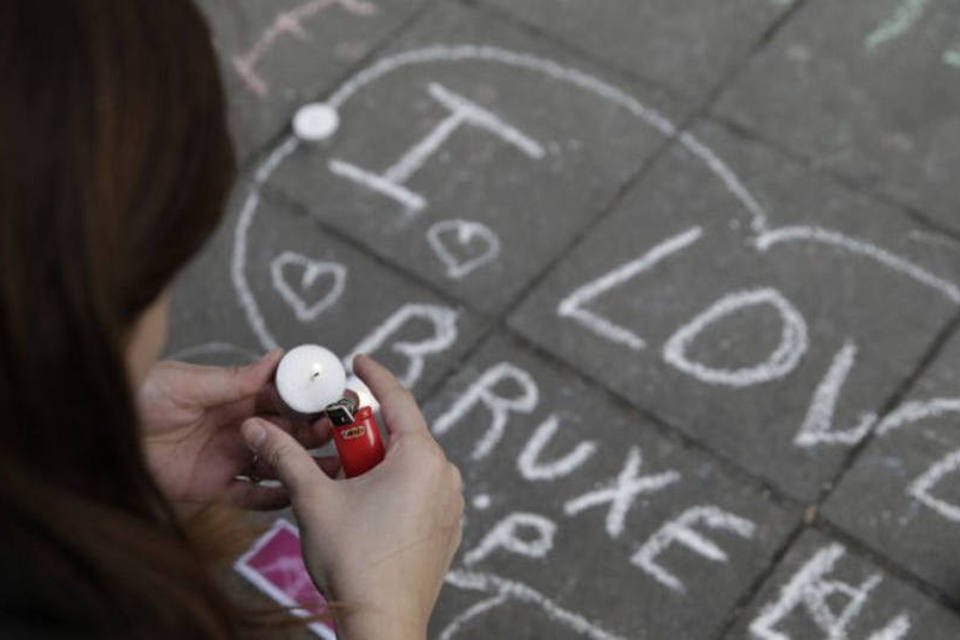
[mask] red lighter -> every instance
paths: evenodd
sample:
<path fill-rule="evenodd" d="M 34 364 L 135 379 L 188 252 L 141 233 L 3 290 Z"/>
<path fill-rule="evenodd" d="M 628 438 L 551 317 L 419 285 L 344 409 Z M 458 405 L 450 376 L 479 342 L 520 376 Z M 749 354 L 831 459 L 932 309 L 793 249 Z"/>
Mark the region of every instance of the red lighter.
<path fill-rule="evenodd" d="M 350 397 L 346 397 L 329 406 L 325 410 L 333 425 L 333 435 L 335 444 L 345 476 L 351 478 L 367 472 L 384 459 L 385 452 L 376 421 L 372 410 L 369 406 L 357 408 L 359 402 Z"/>

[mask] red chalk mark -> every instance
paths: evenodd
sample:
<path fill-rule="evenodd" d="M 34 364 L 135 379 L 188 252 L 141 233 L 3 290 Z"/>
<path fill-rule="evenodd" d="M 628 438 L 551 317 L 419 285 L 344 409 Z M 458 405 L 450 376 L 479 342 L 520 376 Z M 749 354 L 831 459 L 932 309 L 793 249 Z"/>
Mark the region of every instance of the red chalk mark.
<path fill-rule="evenodd" d="M 302 557 L 298 529 L 285 520 L 279 518 L 267 533 L 260 537 L 248 551 L 235 562 L 235 570 L 268 596 L 283 606 L 300 607 L 295 613 L 302 616 L 325 613 L 327 600 L 316 588 L 307 571 Z M 309 628 L 318 636 L 327 640 L 337 640 L 331 623 L 322 621 L 310 624 Z"/>
<path fill-rule="evenodd" d="M 280 38 L 288 34 L 305 41 L 310 38 L 303 26 L 303 20 L 319 15 L 331 7 L 339 6 L 347 13 L 358 16 L 371 16 L 377 14 L 378 6 L 365 0 L 313 0 L 288 11 L 277 15 L 273 23 L 247 51 L 233 57 L 233 67 L 249 89 L 260 97 L 264 97 L 269 94 L 269 87 L 266 81 L 255 69 Z"/>

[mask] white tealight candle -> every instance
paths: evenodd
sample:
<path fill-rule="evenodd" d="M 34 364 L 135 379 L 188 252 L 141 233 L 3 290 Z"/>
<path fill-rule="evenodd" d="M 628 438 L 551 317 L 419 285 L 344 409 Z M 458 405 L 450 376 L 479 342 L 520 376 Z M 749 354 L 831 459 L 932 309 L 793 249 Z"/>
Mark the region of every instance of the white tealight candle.
<path fill-rule="evenodd" d="M 338 113 L 333 107 L 322 103 L 312 103 L 299 108 L 293 119 L 293 129 L 296 136 L 302 140 L 313 142 L 323 141 L 334 135 L 338 128 L 340 122 Z"/>
<path fill-rule="evenodd" d="M 279 363 L 275 377 L 276 388 L 282 400 L 294 411 L 307 414 L 319 413 L 329 405 L 341 399 L 346 388 L 346 377 L 345 370 L 339 358 L 329 350 L 317 345 L 302 345 L 287 352 Z"/>

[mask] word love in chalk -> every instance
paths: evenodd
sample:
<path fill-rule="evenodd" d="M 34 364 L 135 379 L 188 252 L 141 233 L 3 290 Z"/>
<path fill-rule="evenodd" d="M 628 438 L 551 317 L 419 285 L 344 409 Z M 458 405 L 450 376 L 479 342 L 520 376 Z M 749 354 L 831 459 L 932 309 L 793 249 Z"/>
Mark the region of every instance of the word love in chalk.
<path fill-rule="evenodd" d="M 765 287 L 731 292 L 721 297 L 679 327 L 662 345 L 661 356 L 666 364 L 706 385 L 736 388 L 752 387 L 788 377 L 797 370 L 810 348 L 808 324 L 800 310 L 776 288 Z M 651 274 L 658 266 L 696 247 L 704 235 L 703 227 L 695 226 L 661 241 L 636 258 L 582 285 L 562 299 L 557 307 L 557 314 L 578 324 L 584 329 L 607 341 L 639 352 L 648 349 L 647 340 L 634 329 L 619 324 L 593 310 L 591 306 L 630 282 Z M 848 338 L 836 353 L 832 363 L 813 392 L 807 413 L 794 438 L 794 445 L 805 448 L 826 444 L 851 446 L 858 443 L 870 433 L 879 418 L 874 412 L 862 412 L 856 424 L 845 428 L 834 425 L 834 417 L 844 387 L 855 366 L 859 349 L 853 338 Z M 697 361 L 691 353 L 694 342 L 724 320 L 762 308 L 774 309 L 780 319 L 781 333 L 779 342 L 765 357 L 754 364 L 733 369 Z M 762 232 L 752 241 L 759 252 L 765 252 L 782 243 L 803 242 L 820 243 L 840 248 L 852 254 L 874 260 L 890 270 L 940 293 L 953 303 L 960 302 L 960 289 L 910 262 L 869 243 L 818 227 L 788 227 L 766 230 L 767 222 L 756 218 L 755 225 Z"/>
<path fill-rule="evenodd" d="M 458 219 L 441 221 L 432 225 L 427 234 L 428 242 L 445 267 L 447 276 L 453 279 L 461 279 L 478 269 L 496 260 L 500 254 L 500 239 L 488 226 L 476 222 Z"/>
<path fill-rule="evenodd" d="M 285 520 L 279 519 L 255 542 L 251 548 L 236 561 L 234 567 L 237 572 L 266 595 L 282 606 L 291 608 L 295 615 L 302 617 L 327 613 L 327 601 L 316 588 L 305 566 L 301 553 L 300 538 L 297 528 Z M 308 627 L 315 635 L 326 640 L 337 640 L 332 622 L 312 622 Z"/>
<path fill-rule="evenodd" d="M 297 318 L 304 322 L 312 321 L 337 303 L 345 289 L 347 274 L 346 267 L 338 263 L 313 260 L 295 252 L 286 251 L 275 258 L 270 265 L 271 277 L 274 288 L 293 310 Z M 300 278 L 290 277 L 299 274 Z"/>

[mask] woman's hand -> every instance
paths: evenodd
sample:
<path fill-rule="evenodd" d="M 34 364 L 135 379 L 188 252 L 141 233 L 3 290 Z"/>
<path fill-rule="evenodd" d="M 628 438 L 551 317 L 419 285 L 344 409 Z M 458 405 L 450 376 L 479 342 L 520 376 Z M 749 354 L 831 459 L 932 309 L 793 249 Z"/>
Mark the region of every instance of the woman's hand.
<path fill-rule="evenodd" d="M 201 506 L 218 499 L 243 508 L 262 509 L 279 509 L 290 503 L 286 488 L 260 486 L 253 482 L 237 479 L 238 475 L 251 473 L 263 478 L 273 477 L 271 468 L 264 464 L 252 465 L 253 456 L 241 437 L 240 426 L 246 420 L 257 415 L 288 433 L 306 447 L 322 446 L 330 437 L 330 426 L 327 420 L 311 423 L 294 421 L 280 415 L 280 404 L 270 382 L 282 353 L 278 350 L 269 353 L 256 363 L 243 367 L 229 368 L 201 366 L 167 361 L 156 364 L 149 373 L 137 395 L 138 410 L 148 463 L 158 483 L 169 499 L 180 506 Z"/>
<path fill-rule="evenodd" d="M 306 565 L 317 583 L 325 586 L 329 598 L 345 606 L 346 612 L 337 614 L 341 634 L 347 639 L 360 638 L 422 639 L 452 557 L 460 543 L 463 505 L 461 476 L 432 437 L 414 399 L 385 368 L 363 355 L 354 360 L 355 371 L 381 403 L 381 412 L 391 437 L 384 461 L 363 476 L 335 482 L 318 469 L 307 452 L 295 439 L 272 423 L 259 419 L 247 420 L 242 433 L 252 449 L 272 465 L 288 490 L 301 530 Z"/>

